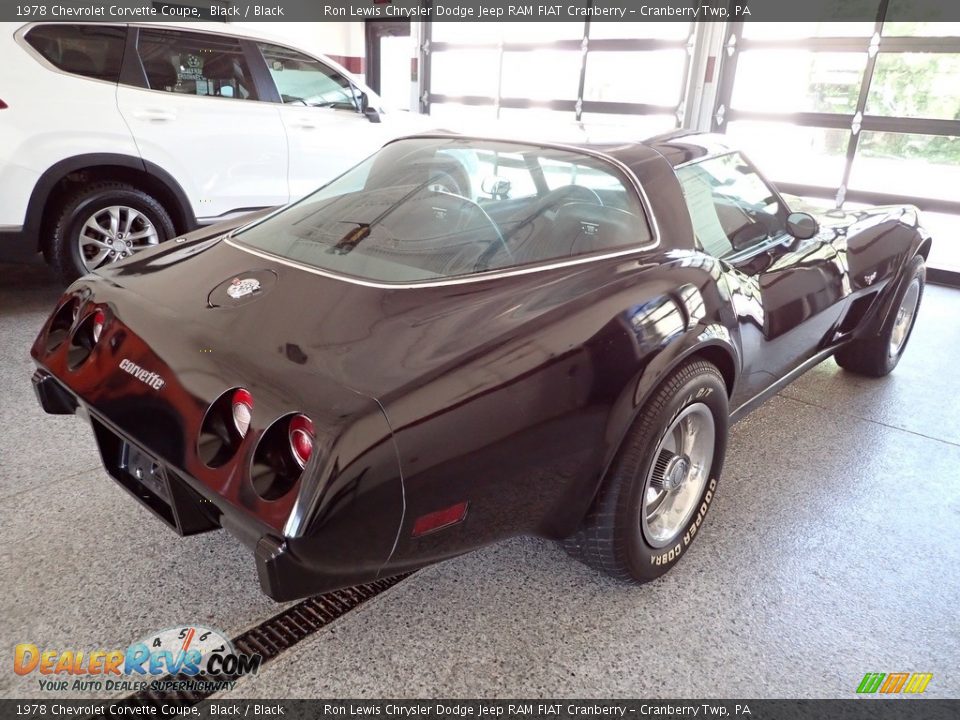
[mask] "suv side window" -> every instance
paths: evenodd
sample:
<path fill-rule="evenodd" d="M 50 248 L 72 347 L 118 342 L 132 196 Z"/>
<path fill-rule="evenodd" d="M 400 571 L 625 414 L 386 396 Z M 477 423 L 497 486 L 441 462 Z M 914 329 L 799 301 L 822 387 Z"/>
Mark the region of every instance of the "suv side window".
<path fill-rule="evenodd" d="M 25 40 L 42 56 L 53 65 L 64 72 L 116 83 L 120 73 L 126 37 L 126 27 L 96 25 L 70 25 L 50 24 L 36 26 L 27 33 Z"/>
<path fill-rule="evenodd" d="M 182 94 L 256 100 L 256 93 L 248 66 L 238 39 L 210 34 L 148 29 L 140 29 L 138 51 L 150 89 Z"/>
<path fill-rule="evenodd" d="M 684 194 L 698 242 L 704 251 L 716 257 L 724 257 L 761 244 L 784 233 L 788 211 L 775 192 L 762 178 L 751 164 L 740 153 L 730 153 L 677 168 L 677 172 Z"/>
<path fill-rule="evenodd" d="M 291 104 L 315 107 L 328 107 L 358 111 L 358 106 L 352 85 L 348 79 L 315 59 L 288 48 L 266 43 L 257 43 L 284 104 Z"/>

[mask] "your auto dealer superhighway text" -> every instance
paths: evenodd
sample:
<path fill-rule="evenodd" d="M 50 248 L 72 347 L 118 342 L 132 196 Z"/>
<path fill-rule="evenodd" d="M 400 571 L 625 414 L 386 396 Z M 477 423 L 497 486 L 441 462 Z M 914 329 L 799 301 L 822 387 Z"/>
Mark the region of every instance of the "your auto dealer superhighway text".
<path fill-rule="evenodd" d="M 382 716 L 403 718 L 482 717 L 508 715 L 512 716 L 535 715 L 564 715 L 586 717 L 597 717 L 601 716 L 624 717 L 627 713 L 627 707 L 618 705 L 582 704 L 530 704 L 470 705 L 435 703 L 367 705 L 351 703 L 347 704 L 324 704 L 323 714 L 329 716 Z M 642 704 L 634 710 L 630 713 L 645 716 L 667 715 L 672 716 L 680 715 L 693 717 L 716 715 L 721 716 L 729 714 L 726 707 L 706 704 L 693 705 L 651 704 Z M 749 713 L 744 706 L 738 706 L 736 714 Z"/>

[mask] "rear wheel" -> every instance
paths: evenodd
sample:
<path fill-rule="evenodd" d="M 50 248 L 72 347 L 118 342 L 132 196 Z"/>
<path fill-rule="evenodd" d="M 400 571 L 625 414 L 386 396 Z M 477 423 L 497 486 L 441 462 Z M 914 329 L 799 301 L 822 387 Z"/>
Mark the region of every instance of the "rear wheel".
<path fill-rule="evenodd" d="M 139 251 L 157 244 L 173 236 L 175 231 L 169 214 L 155 198 L 127 183 L 107 181 L 92 183 L 65 197 L 59 208 L 46 257 L 66 282 L 111 263 L 124 259 Z"/>
<path fill-rule="evenodd" d="M 890 373 L 897 365 L 904 352 L 914 326 L 925 284 L 925 264 L 922 256 L 916 256 L 906 270 L 903 283 L 898 290 L 891 313 L 877 335 L 852 341 L 838 350 L 835 355 L 836 363 L 848 371 L 873 377 L 881 377 Z"/>
<path fill-rule="evenodd" d="M 712 502 L 724 459 L 728 425 L 727 389 L 719 370 L 708 362 L 696 360 L 679 367 L 658 389 L 639 414 L 608 474 L 593 506 L 577 532 L 563 543 L 569 552 L 591 566 L 619 578 L 645 582 L 663 575 L 687 552 Z"/>

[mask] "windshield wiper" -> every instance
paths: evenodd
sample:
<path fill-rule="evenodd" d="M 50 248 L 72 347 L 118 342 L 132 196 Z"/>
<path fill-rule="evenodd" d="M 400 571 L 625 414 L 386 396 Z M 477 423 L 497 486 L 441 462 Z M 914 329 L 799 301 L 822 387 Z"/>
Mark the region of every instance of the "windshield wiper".
<path fill-rule="evenodd" d="M 404 195 L 368 223 L 356 223 L 357 227 L 348 232 L 330 248 L 329 253 L 344 255 L 350 252 L 371 234 L 373 226 L 379 223 L 398 208 L 402 204 L 440 177 L 440 174 L 429 177 L 422 183 L 416 186 L 410 191 Z"/>
<path fill-rule="evenodd" d="M 359 243 L 370 235 L 371 229 L 371 224 L 367 223 L 361 223 L 347 233 L 333 246 L 327 251 L 333 254 L 345 255 L 353 250 Z"/>

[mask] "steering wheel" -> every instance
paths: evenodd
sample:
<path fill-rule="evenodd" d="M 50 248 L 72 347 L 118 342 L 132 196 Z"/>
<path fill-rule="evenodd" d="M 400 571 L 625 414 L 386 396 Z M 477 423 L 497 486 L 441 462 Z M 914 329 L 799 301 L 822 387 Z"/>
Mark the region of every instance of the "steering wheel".
<path fill-rule="evenodd" d="M 459 183 L 453 175 L 443 170 L 436 170 L 431 172 L 426 189 L 433 192 L 440 192 L 463 197 L 463 193 Z"/>
<path fill-rule="evenodd" d="M 511 262 L 514 258 L 499 227 L 492 219 L 487 212 L 481 205 L 469 198 L 453 193 L 449 193 L 441 190 L 436 192 L 454 197 L 466 206 L 470 206 L 477 211 L 487 221 L 494 232 L 498 245 L 492 243 L 488 249 L 483 252 L 474 267 L 476 271 L 480 271 L 485 268 L 486 261 L 496 254 L 496 248 L 502 248 Z"/>
<path fill-rule="evenodd" d="M 476 202 L 467 198 L 461 198 L 467 203 L 477 209 L 488 222 L 493 229 L 500 246 L 506 254 L 509 259 L 513 261 L 514 257 L 508 246 L 504 237 L 499 227 L 492 219 L 484 208 Z M 487 260 L 495 254 L 485 250 L 475 266 L 477 268 L 481 265 L 481 261 Z"/>

